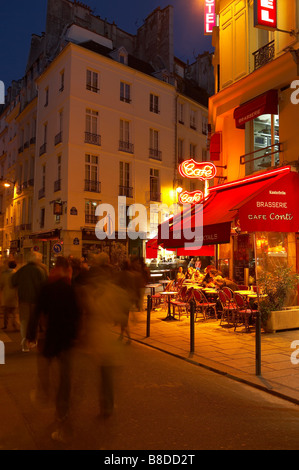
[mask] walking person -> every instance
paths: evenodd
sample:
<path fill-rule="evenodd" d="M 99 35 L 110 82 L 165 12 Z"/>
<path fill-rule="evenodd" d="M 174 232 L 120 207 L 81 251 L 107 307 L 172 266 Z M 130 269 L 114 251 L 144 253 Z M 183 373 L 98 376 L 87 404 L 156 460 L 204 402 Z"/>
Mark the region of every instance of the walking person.
<path fill-rule="evenodd" d="M 33 252 L 28 263 L 15 272 L 11 278 L 12 286 L 16 288 L 18 293 L 19 309 L 20 322 L 21 344 L 23 352 L 29 352 L 29 349 L 26 338 L 28 323 L 30 318 L 33 314 L 39 293 L 42 286 L 47 280 L 47 268 L 42 264 L 41 256 L 38 252 Z"/>
<path fill-rule="evenodd" d="M 40 403 L 48 403 L 50 399 L 51 383 L 51 367 L 54 360 L 58 365 L 58 383 L 55 400 L 56 412 L 56 417 L 58 424 L 57 430 L 52 433 L 52 439 L 61 442 L 66 442 L 71 436 L 71 432 L 69 416 L 70 412 L 72 369 L 72 359 L 73 347 L 77 339 L 80 320 L 80 314 L 74 289 L 71 283 L 71 271 L 69 262 L 66 258 L 58 257 L 55 267 L 50 274 L 48 281 L 41 289 L 39 294 L 34 312 L 30 319 L 27 332 L 28 343 L 37 342 L 37 371 L 38 377 L 36 401 Z"/>
<path fill-rule="evenodd" d="M 11 279 L 13 275 L 16 271 L 16 265 L 15 261 L 9 261 L 6 269 L 1 273 L 0 280 L 1 302 L 1 306 L 3 311 L 4 319 L 4 324 L 3 329 L 7 329 L 10 316 L 12 320 L 12 325 L 15 330 L 19 329 L 17 318 L 18 298 L 18 294 L 16 288 L 12 287 Z"/>

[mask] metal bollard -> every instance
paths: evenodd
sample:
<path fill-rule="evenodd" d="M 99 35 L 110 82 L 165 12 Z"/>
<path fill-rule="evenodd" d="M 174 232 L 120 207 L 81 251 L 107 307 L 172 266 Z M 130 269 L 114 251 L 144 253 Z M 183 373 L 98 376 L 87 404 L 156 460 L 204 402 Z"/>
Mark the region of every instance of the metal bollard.
<path fill-rule="evenodd" d="M 152 306 L 152 302 L 151 295 L 147 295 L 147 322 L 146 333 L 146 337 L 150 337 L 150 319 Z"/>
<path fill-rule="evenodd" d="M 194 352 L 194 341 L 195 333 L 194 335 L 195 329 L 195 302 L 193 298 L 190 302 L 190 354 L 192 355 Z"/>
<path fill-rule="evenodd" d="M 256 376 L 261 376 L 261 313 L 259 309 L 258 312 L 256 319 Z"/>

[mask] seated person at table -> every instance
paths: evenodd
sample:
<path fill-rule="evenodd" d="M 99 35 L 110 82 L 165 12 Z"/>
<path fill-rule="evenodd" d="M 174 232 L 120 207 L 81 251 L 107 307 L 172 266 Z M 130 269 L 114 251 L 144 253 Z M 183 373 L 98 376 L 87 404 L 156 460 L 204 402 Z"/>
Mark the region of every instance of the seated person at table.
<path fill-rule="evenodd" d="M 215 284 L 216 289 L 221 289 L 226 285 L 225 280 L 222 276 L 218 275 L 219 276 L 215 276 L 213 280 L 214 286 Z"/>
<path fill-rule="evenodd" d="M 187 272 L 185 278 L 186 279 L 192 280 L 193 278 L 193 271 L 194 271 L 192 267 L 188 267 Z"/>
<path fill-rule="evenodd" d="M 181 267 L 179 267 L 176 277 L 176 281 L 180 280 L 181 279 L 185 279 L 185 275 L 183 271 L 183 268 Z"/>
<path fill-rule="evenodd" d="M 203 280 L 204 276 L 205 275 L 201 274 L 199 270 L 195 270 L 195 273 L 194 271 L 193 277 L 194 281 L 199 282 L 201 282 Z"/>
<path fill-rule="evenodd" d="M 226 278 L 224 280 L 225 282 L 225 286 L 229 288 L 233 291 L 234 291 L 238 290 L 238 286 L 233 280 Z"/>

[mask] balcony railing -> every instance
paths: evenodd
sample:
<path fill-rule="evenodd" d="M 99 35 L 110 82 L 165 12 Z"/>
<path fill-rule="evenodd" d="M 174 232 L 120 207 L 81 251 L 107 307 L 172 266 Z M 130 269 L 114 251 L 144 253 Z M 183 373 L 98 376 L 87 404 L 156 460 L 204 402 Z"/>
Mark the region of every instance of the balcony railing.
<path fill-rule="evenodd" d="M 274 144 L 257 150 L 246 154 L 240 157 L 240 165 L 246 165 L 246 175 L 252 172 L 273 167 L 277 167 L 280 163 L 279 153 L 282 153 L 282 144 L 283 143 L 279 142 Z"/>
<path fill-rule="evenodd" d="M 45 143 L 41 145 L 39 155 L 40 156 L 46 153 L 47 148 L 47 144 Z"/>
<path fill-rule="evenodd" d="M 253 52 L 254 60 L 254 68 L 255 70 L 264 65 L 265 65 L 274 59 L 275 53 L 275 42 L 274 40 L 269 43 L 257 50 L 257 51 Z"/>
<path fill-rule="evenodd" d="M 62 131 L 60 132 L 56 135 L 55 134 L 54 142 L 55 146 L 62 142 Z"/>
<path fill-rule="evenodd" d="M 28 186 L 34 186 L 34 179 L 32 178 L 28 180 Z"/>
<path fill-rule="evenodd" d="M 57 191 L 61 190 L 61 179 L 59 179 L 55 181 L 54 184 L 54 192 L 58 192 Z"/>
<path fill-rule="evenodd" d="M 101 192 L 101 183 L 97 181 L 93 180 L 85 180 L 84 187 L 84 191 L 94 192 L 99 193 Z"/>
<path fill-rule="evenodd" d="M 134 153 L 134 144 L 131 143 L 126 141 L 119 141 L 119 150 L 122 151 L 130 153 Z"/>
<path fill-rule="evenodd" d="M 38 198 L 40 199 L 45 197 L 45 188 L 41 188 L 38 193 Z"/>
<path fill-rule="evenodd" d="M 131 198 L 133 197 L 133 188 L 131 187 L 125 186 L 121 186 L 120 184 L 119 189 L 119 196 L 125 196 Z"/>
<path fill-rule="evenodd" d="M 30 141 L 30 145 L 32 145 L 36 143 L 36 137 L 31 137 Z"/>
<path fill-rule="evenodd" d="M 97 223 L 97 219 L 98 219 L 96 215 L 90 214 L 85 214 L 85 223 L 90 224 L 95 224 Z"/>
<path fill-rule="evenodd" d="M 154 148 L 150 148 L 149 151 L 149 157 L 156 160 L 161 161 L 162 161 L 162 152 L 159 150 Z"/>
<path fill-rule="evenodd" d="M 24 144 L 24 149 L 30 148 L 29 147 L 29 141 L 26 141 Z"/>
<path fill-rule="evenodd" d="M 101 146 L 101 137 L 100 135 L 88 132 L 85 132 L 85 143 L 89 143 L 95 145 Z"/>

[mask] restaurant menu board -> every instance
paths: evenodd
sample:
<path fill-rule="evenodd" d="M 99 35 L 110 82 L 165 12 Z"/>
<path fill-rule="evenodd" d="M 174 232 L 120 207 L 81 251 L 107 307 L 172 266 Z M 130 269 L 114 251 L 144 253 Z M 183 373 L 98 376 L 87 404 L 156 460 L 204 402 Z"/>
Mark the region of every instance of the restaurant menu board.
<path fill-rule="evenodd" d="M 239 218 L 242 231 L 255 232 L 299 232 L 298 190 L 299 188 L 299 174 L 291 172 L 279 179 L 258 194 L 239 209 Z"/>

